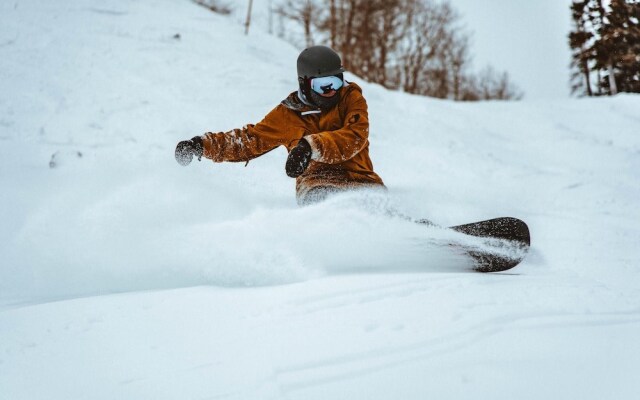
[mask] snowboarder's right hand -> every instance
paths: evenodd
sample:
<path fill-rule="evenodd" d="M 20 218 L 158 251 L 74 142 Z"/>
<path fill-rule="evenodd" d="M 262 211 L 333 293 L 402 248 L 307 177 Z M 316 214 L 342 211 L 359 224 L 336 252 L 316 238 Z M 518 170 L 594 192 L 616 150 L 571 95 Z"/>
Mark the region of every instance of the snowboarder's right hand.
<path fill-rule="evenodd" d="M 186 166 L 190 164 L 194 156 L 198 157 L 199 162 L 203 154 L 203 141 L 201 136 L 196 136 L 191 139 L 179 142 L 176 147 L 175 154 L 176 161 L 182 166 Z"/>

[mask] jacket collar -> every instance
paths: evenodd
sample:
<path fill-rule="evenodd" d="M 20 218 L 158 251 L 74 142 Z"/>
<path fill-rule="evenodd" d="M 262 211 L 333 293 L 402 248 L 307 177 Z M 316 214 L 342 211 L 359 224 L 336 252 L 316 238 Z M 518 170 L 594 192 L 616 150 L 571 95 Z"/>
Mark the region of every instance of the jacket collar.
<path fill-rule="evenodd" d="M 299 112 L 302 115 L 313 114 L 322 112 L 322 110 L 316 106 L 311 104 L 306 98 L 300 89 L 293 92 L 285 99 L 280 103 L 289 109 Z M 343 88 L 344 92 L 342 96 L 346 95 L 347 93 L 358 86 L 352 83 L 351 83 L 347 83 Z"/>
<path fill-rule="evenodd" d="M 300 88 L 297 92 L 293 92 L 285 99 L 280 103 L 289 109 L 302 113 L 306 113 L 310 112 L 312 113 L 321 111 L 318 107 L 314 106 L 308 102 L 303 94 L 300 90 Z"/>

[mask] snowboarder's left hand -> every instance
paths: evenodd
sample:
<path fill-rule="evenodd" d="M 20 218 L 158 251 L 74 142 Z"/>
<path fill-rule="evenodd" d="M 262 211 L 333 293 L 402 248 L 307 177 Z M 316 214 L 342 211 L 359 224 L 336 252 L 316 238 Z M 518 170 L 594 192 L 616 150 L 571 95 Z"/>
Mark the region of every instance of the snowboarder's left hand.
<path fill-rule="evenodd" d="M 200 161 L 203 154 L 203 142 L 202 137 L 197 136 L 189 140 L 182 141 L 177 144 L 175 152 L 175 156 L 176 160 L 180 165 L 185 166 L 190 165 L 194 155 L 199 158 L 197 159 Z"/>
<path fill-rule="evenodd" d="M 312 151 L 310 144 L 305 139 L 301 139 L 296 147 L 291 150 L 288 156 L 285 167 L 286 173 L 289 177 L 295 178 L 301 175 L 307 168 L 311 159 Z"/>

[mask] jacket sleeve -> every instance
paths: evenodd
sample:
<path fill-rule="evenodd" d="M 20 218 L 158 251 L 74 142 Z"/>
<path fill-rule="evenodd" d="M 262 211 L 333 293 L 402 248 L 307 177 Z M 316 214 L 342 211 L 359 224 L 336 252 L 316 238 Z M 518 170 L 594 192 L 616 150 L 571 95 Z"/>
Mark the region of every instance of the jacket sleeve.
<path fill-rule="evenodd" d="M 367 103 L 359 90 L 353 90 L 348 95 L 347 99 L 345 99 L 346 109 L 343 125 L 340 129 L 322 132 L 305 136 L 305 139 L 310 143 L 312 150 L 312 159 L 319 162 L 331 164 L 335 164 L 344 162 L 352 158 L 356 155 L 368 145 L 369 127 Z"/>
<path fill-rule="evenodd" d="M 260 156 L 275 148 L 288 142 L 292 133 L 286 123 L 286 111 L 282 105 L 279 105 L 260 121 L 257 125 L 249 124 L 240 129 L 234 129 L 230 131 L 216 133 L 208 132 L 203 135 L 203 155 L 215 162 L 229 161 L 234 162 L 244 162 Z"/>

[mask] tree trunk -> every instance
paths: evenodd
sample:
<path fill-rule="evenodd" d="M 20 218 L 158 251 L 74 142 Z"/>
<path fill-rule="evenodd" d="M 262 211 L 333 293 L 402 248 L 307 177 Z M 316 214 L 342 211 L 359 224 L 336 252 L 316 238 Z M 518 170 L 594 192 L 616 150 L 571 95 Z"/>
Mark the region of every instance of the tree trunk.
<path fill-rule="evenodd" d="M 590 73 L 587 60 L 583 60 L 583 71 L 585 78 L 585 82 L 587 90 L 587 95 L 592 98 L 593 94 L 591 87 Z"/>
<path fill-rule="evenodd" d="M 245 24 L 245 35 L 248 35 L 250 24 L 251 19 L 252 7 L 253 0 L 249 0 L 249 2 L 247 16 Z"/>
<path fill-rule="evenodd" d="M 337 22 L 336 7 L 335 0 L 330 0 L 330 41 L 331 47 L 335 49 L 336 47 L 336 40 Z"/>
<path fill-rule="evenodd" d="M 310 15 L 306 15 L 304 21 L 305 39 L 307 47 L 309 47 L 313 46 L 313 41 L 311 35 L 311 17 Z"/>
<path fill-rule="evenodd" d="M 619 92 L 618 91 L 615 78 L 613 66 L 613 62 L 610 60 L 608 67 L 609 76 L 608 79 L 609 79 L 610 93 L 611 95 L 615 95 Z"/>

